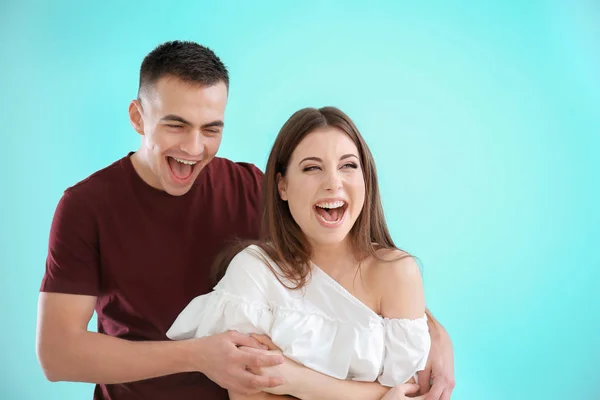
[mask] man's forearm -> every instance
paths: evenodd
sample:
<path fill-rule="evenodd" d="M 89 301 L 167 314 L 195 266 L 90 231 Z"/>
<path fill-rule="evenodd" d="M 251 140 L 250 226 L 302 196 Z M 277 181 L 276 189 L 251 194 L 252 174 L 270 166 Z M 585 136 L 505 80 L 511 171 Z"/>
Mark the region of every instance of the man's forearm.
<path fill-rule="evenodd" d="M 436 328 L 439 326 L 439 322 L 435 319 L 433 315 L 429 309 L 426 309 L 427 321 L 430 328 L 431 329 L 432 327 Z"/>
<path fill-rule="evenodd" d="M 434 317 L 428 309 L 426 311 L 427 317 L 427 321 L 430 334 L 432 342 L 432 346 L 436 341 L 436 343 L 440 341 L 442 337 L 447 337 L 448 341 L 450 340 L 449 336 L 445 329 L 438 320 L 434 318 Z"/>
<path fill-rule="evenodd" d="M 140 342 L 128 341 L 103 334 L 85 331 L 62 339 L 60 343 L 45 343 L 43 347 L 44 351 L 39 354 L 41 364 L 48 379 L 52 381 L 66 381 L 85 382 L 103 384 L 114 384 L 142 380 L 176 373 L 189 371 L 188 363 L 189 355 L 186 355 L 186 341 Z"/>

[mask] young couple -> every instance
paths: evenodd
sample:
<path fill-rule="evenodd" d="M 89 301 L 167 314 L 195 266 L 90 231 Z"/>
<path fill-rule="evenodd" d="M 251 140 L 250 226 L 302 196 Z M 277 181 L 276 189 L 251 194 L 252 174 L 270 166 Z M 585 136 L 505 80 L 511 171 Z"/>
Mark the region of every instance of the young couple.
<path fill-rule="evenodd" d="M 94 399 L 129 399 L 266 398 L 288 396 L 304 399 L 400 399 L 419 395 L 428 400 L 449 399 L 454 385 L 452 345 L 446 331 L 426 310 L 420 271 L 412 257 L 394 246 L 384 219 L 373 158 L 359 131 L 349 117 L 336 108 L 304 109 L 292 114 L 275 140 L 264 175 L 255 166 L 215 157 L 222 137 L 229 82 L 226 68 L 212 51 L 196 43 L 175 41 L 162 44 L 145 57 L 141 67 L 138 98 L 129 104 L 130 123 L 141 136 L 141 148 L 67 189 L 59 202 L 51 227 L 48 257 L 39 300 L 37 354 L 42 367 L 50 381 L 96 382 Z M 98 333 L 86 330 L 94 309 L 98 316 Z M 211 269 L 215 267 L 219 279 L 216 288 Z M 230 245 L 238 237 L 242 243 Z"/>

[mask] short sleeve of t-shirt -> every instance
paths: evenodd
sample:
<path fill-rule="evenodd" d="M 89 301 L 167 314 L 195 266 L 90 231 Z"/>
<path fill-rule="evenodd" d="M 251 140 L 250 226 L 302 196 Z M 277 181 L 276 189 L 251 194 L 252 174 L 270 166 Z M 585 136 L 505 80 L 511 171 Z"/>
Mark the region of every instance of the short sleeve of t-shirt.
<path fill-rule="evenodd" d="M 100 261 L 97 223 L 93 213 L 84 199 L 77 194 L 76 188 L 71 188 L 65 191 L 57 206 L 50 229 L 49 245 L 45 271 L 40 290 L 44 292 L 54 292 L 85 295 L 98 296 L 100 291 L 100 282 L 99 269 Z"/>
<path fill-rule="evenodd" d="M 262 186 L 264 175 L 261 170 L 252 164 L 242 162 L 234 163 L 230 162 L 223 165 L 226 171 L 223 175 L 230 176 L 230 180 L 221 180 L 220 184 L 226 186 L 225 192 L 237 197 L 237 212 L 235 221 L 238 231 L 236 236 L 248 239 L 258 239 L 260 232 L 260 228 L 261 224 L 260 220 L 262 204 Z"/>
<path fill-rule="evenodd" d="M 247 206 L 260 209 L 262 196 L 262 186 L 264 175 L 262 171 L 253 164 L 239 162 L 235 164 L 240 172 L 240 191 L 245 198 Z"/>

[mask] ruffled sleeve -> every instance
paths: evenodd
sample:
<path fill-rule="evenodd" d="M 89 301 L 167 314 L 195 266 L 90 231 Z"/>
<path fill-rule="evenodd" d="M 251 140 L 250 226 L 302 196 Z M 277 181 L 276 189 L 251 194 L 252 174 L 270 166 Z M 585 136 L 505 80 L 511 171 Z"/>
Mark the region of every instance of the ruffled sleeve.
<path fill-rule="evenodd" d="M 382 385 L 390 387 L 404 383 L 414 376 L 419 371 L 425 368 L 431 345 L 431 341 L 426 316 L 413 320 L 405 319 L 384 319 L 384 357 L 382 374 L 378 377 L 378 382 Z"/>
<path fill-rule="evenodd" d="M 245 249 L 234 257 L 229 266 L 225 275 L 211 293 L 194 298 L 178 316 L 167 332 L 167 337 L 174 340 L 178 340 L 203 337 L 234 330 L 247 334 L 251 333 L 268 334 L 273 323 L 273 313 L 265 294 L 268 280 L 266 274 L 272 273 L 251 250 Z"/>

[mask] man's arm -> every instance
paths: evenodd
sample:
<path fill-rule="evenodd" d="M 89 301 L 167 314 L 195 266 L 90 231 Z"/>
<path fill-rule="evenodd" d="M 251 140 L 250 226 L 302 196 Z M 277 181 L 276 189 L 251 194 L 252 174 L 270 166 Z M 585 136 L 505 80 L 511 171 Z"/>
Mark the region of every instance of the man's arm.
<path fill-rule="evenodd" d="M 134 381 L 181 372 L 194 371 L 190 354 L 195 351 L 189 347 L 201 346 L 201 343 L 183 342 L 132 342 L 89 331 L 87 325 L 92 316 L 97 297 L 54 293 L 40 293 L 38 308 L 37 352 L 40 363 L 47 378 L 52 381 L 73 381 L 112 384 Z"/>
<path fill-rule="evenodd" d="M 90 200 L 95 195 L 80 188 L 66 191 L 58 204 L 51 226 L 46 272 L 42 282 L 38 313 L 37 341 L 36 345 L 39 361 L 47 378 L 52 381 L 73 381 L 110 384 L 135 381 L 182 372 L 199 371 L 224 388 L 241 392 L 256 393 L 259 387 L 270 387 L 278 383 L 278 379 L 265 379 L 248 372 L 245 366 L 275 365 L 284 361 L 280 355 L 274 356 L 261 352 L 249 354 L 239 350 L 238 346 L 261 347 L 257 341 L 236 332 L 229 332 L 204 338 L 181 341 L 129 341 L 87 330 L 100 290 L 101 263 L 98 226 L 98 211 Z"/>
<path fill-rule="evenodd" d="M 442 325 L 435 319 L 429 310 L 426 310 L 432 345 L 425 370 L 419 372 L 418 377 L 421 389 L 420 390 L 421 394 L 427 393 L 424 400 L 449 400 L 452 392 L 455 386 L 453 347 L 449 335 Z M 430 380 L 434 383 L 430 386 Z"/>
<path fill-rule="evenodd" d="M 143 342 L 128 341 L 103 334 L 88 331 L 87 326 L 92 316 L 97 297 L 54 293 L 41 293 L 39 301 L 37 339 L 37 352 L 40 363 L 47 378 L 52 381 L 72 381 L 111 384 L 135 381 L 182 372 L 200 371 L 223 387 L 249 393 L 256 392 L 258 387 L 271 387 L 280 383 L 280 379 L 273 377 L 259 377 L 246 370 L 245 366 L 276 365 L 282 361 L 281 356 L 266 354 L 260 351 L 250 353 L 239 350 L 237 346 L 261 347 L 255 339 L 233 332 L 204 338 L 181 341 Z"/>

